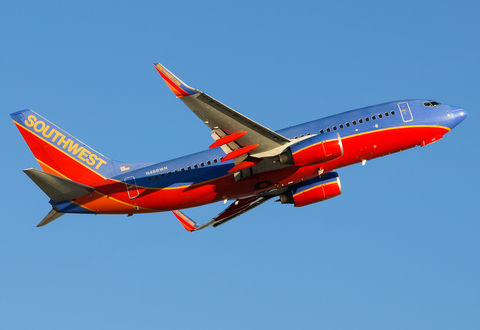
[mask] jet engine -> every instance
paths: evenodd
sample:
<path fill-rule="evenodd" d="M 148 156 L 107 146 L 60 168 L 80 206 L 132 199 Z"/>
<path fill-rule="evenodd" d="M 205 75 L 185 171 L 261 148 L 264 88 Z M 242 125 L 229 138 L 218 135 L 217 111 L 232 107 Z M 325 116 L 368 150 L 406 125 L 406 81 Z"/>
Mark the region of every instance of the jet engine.
<path fill-rule="evenodd" d="M 286 164 L 300 166 L 323 163 L 337 158 L 343 156 L 343 145 L 340 136 L 337 132 L 333 132 L 314 136 L 301 141 L 289 147 L 285 152 L 280 155 L 280 164 Z"/>
<path fill-rule="evenodd" d="M 280 200 L 282 204 L 294 204 L 295 207 L 305 206 L 311 204 L 323 201 L 340 195 L 342 192 L 340 180 L 336 172 L 331 172 L 316 178 L 290 186 L 286 193 L 280 195 Z"/>

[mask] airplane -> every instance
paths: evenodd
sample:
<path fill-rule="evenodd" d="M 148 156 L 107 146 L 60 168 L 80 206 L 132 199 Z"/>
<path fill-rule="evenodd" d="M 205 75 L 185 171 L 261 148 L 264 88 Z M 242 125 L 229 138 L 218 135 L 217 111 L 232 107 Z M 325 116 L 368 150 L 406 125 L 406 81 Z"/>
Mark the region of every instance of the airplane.
<path fill-rule="evenodd" d="M 467 117 L 467 111 L 459 107 L 439 103 L 433 100 L 415 99 L 397 101 L 362 108 L 274 131 L 250 119 L 208 95 L 187 85 L 160 63 L 154 63 L 155 68 L 175 95 L 189 107 L 209 128 L 214 141 L 207 150 L 171 160 L 157 162 L 124 162 L 112 160 L 74 137 L 32 110 L 28 109 L 12 113 L 11 117 L 43 171 L 32 168 L 23 170 L 50 199 L 52 209 L 36 227 L 41 227 L 68 213 L 99 214 L 135 214 L 171 211 L 187 231 L 194 232 L 211 226 L 216 227 L 274 198 L 282 204 L 292 204 L 297 208 L 339 196 L 343 191 L 336 169 L 367 161 L 418 146 L 426 146 L 439 140 Z M 181 210 L 217 202 L 234 200 L 224 211 L 202 225 L 187 217 Z"/>

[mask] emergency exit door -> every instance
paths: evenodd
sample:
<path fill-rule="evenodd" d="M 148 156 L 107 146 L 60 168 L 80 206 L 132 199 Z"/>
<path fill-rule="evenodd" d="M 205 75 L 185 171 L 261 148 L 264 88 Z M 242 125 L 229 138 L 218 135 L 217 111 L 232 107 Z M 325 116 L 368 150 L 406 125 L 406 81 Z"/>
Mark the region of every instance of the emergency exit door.
<path fill-rule="evenodd" d="M 124 180 L 126 187 L 127 192 L 130 199 L 133 199 L 139 196 L 139 192 L 134 176 L 131 176 L 124 179 Z"/>

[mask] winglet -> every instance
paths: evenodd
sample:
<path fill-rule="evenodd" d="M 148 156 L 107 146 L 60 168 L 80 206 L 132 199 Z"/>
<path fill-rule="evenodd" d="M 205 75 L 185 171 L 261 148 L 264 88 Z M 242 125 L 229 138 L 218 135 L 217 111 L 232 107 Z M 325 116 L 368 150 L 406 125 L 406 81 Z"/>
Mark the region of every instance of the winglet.
<path fill-rule="evenodd" d="M 181 212 L 177 210 L 173 211 L 172 211 L 177 218 L 187 231 L 193 232 L 199 228 L 199 225 L 195 222 L 189 218 L 184 214 Z"/>
<path fill-rule="evenodd" d="M 174 75 L 167 69 L 159 63 L 153 63 L 156 69 L 165 81 L 170 89 L 174 92 L 177 97 L 181 97 L 190 95 L 198 93 L 199 91 L 187 85 L 177 77 Z"/>

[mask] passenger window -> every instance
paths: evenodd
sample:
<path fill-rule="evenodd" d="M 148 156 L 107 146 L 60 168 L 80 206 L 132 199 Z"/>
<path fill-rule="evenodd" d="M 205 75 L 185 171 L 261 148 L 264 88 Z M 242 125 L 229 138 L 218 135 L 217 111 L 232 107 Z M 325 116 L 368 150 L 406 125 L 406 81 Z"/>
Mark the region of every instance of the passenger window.
<path fill-rule="evenodd" d="M 395 111 L 392 110 L 390 113 L 393 115 L 395 115 Z"/>
<path fill-rule="evenodd" d="M 172 173 L 170 171 L 166 174 L 169 176 L 171 176 Z"/>
<path fill-rule="evenodd" d="M 198 169 L 198 165 L 196 164 L 194 164 L 194 169 Z"/>
<path fill-rule="evenodd" d="M 348 122 L 344 125 L 346 125 L 346 127 L 350 127 L 350 123 Z"/>
<path fill-rule="evenodd" d="M 174 174 L 178 174 L 178 170 L 174 170 Z"/>
<path fill-rule="evenodd" d="M 376 116 L 374 114 L 372 117 L 372 120 L 376 120 Z"/>
<path fill-rule="evenodd" d="M 213 158 L 213 162 L 216 163 L 219 161 L 215 158 L 214 160 Z"/>
<path fill-rule="evenodd" d="M 365 121 L 368 122 L 370 121 L 370 118 L 369 117 L 365 117 Z"/>
<path fill-rule="evenodd" d="M 359 119 L 358 122 L 361 124 L 363 124 L 363 119 Z"/>
<path fill-rule="evenodd" d="M 187 170 L 191 170 L 191 166 L 187 166 Z"/>
<path fill-rule="evenodd" d="M 333 130 L 336 131 L 337 129 L 337 127 L 335 126 L 333 126 Z"/>
<path fill-rule="evenodd" d="M 149 177 L 148 180 L 150 183 L 152 181 L 152 177 Z"/>
<path fill-rule="evenodd" d="M 211 165 L 211 161 L 209 159 L 207 162 L 207 165 Z"/>
<path fill-rule="evenodd" d="M 157 174 L 154 178 L 156 179 L 154 180 L 158 180 L 159 178 Z"/>
<path fill-rule="evenodd" d="M 343 124 L 340 124 L 339 127 L 341 129 L 345 128 L 344 127 Z"/>
<path fill-rule="evenodd" d="M 165 177 L 165 173 L 163 173 L 162 172 L 161 177 Z"/>
<path fill-rule="evenodd" d="M 327 128 L 326 131 L 329 132 L 332 130 L 329 128 Z"/>
<path fill-rule="evenodd" d="M 312 134 L 308 133 L 306 135 L 308 136 Z"/>
<path fill-rule="evenodd" d="M 389 115 L 389 113 L 387 112 L 385 112 L 385 116 L 388 117 Z"/>
<path fill-rule="evenodd" d="M 183 168 L 181 168 L 180 171 L 183 172 L 186 170 Z"/>
<path fill-rule="evenodd" d="M 322 129 L 318 132 L 320 132 L 320 134 L 324 134 L 324 130 Z"/>
<path fill-rule="evenodd" d="M 383 115 L 382 114 L 378 114 L 378 118 L 381 119 L 383 118 Z"/>
<path fill-rule="evenodd" d="M 205 165 L 202 161 L 200 164 L 201 167 L 204 167 Z"/>
<path fill-rule="evenodd" d="M 300 136 L 300 137 L 304 137 L 304 134 L 303 134 L 301 135 Z"/>
<path fill-rule="evenodd" d="M 352 123 L 355 127 L 356 123 L 357 125 L 356 121 L 352 121 Z"/>

